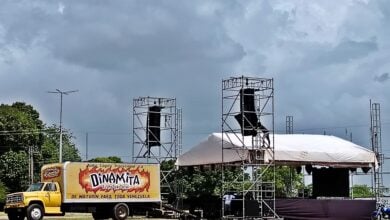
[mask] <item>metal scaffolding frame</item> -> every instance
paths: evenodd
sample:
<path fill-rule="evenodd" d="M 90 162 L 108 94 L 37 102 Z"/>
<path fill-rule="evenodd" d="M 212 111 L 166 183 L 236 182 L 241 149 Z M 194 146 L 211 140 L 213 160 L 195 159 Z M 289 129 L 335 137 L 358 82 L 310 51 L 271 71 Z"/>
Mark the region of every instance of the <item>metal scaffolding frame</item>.
<path fill-rule="evenodd" d="M 273 79 L 249 77 L 240 76 L 242 77 L 232 77 L 222 81 L 222 139 L 227 141 L 222 141 L 222 195 L 235 194 L 235 202 L 241 207 L 239 211 L 231 211 L 227 206 L 225 209 L 224 199 L 222 199 L 222 217 L 226 219 L 249 219 L 278 218 L 275 209 L 275 175 L 274 152 L 274 96 Z M 236 163 L 225 163 L 225 157 L 228 152 L 234 150 L 242 160 Z M 237 136 L 241 141 L 242 146 L 230 147 L 235 145 L 230 144 L 229 134 Z M 246 146 L 249 150 L 249 160 L 245 158 L 246 156 L 243 150 L 245 141 L 243 139 L 250 139 L 252 146 Z M 272 160 L 268 161 L 264 161 L 264 152 L 267 151 L 272 155 Z M 237 177 L 230 179 L 232 175 L 231 171 L 239 173 Z M 251 108 L 248 104 L 254 105 Z"/>
<path fill-rule="evenodd" d="M 375 198 L 378 203 L 384 195 L 385 186 L 383 184 L 383 175 L 384 155 L 382 152 L 381 126 L 380 105 L 379 103 L 371 103 L 370 99 L 370 117 L 371 125 L 370 123 L 371 142 L 371 146 L 377 158 L 379 167 L 377 169 L 373 169 L 373 190 Z"/>
<path fill-rule="evenodd" d="M 292 134 L 294 133 L 293 128 L 293 116 L 286 116 L 286 134 Z"/>
<path fill-rule="evenodd" d="M 290 177 L 288 185 L 287 184 L 288 188 L 286 190 L 289 196 L 290 194 L 291 196 L 293 189 L 293 183 L 292 179 L 293 177 L 293 173 L 296 172 L 295 168 L 293 167 L 289 167 L 289 175 Z M 286 116 L 286 134 L 293 134 L 293 116 Z M 303 198 L 305 194 L 304 191 L 304 187 L 302 190 L 302 196 Z M 304 178 L 302 178 L 302 184 L 305 185 L 304 180 Z M 302 165 L 301 168 L 302 170 Z"/>
<path fill-rule="evenodd" d="M 176 161 L 177 157 L 181 154 L 182 148 L 182 110 L 176 107 L 176 99 L 171 98 L 145 97 L 133 98 L 133 139 L 132 158 L 134 163 L 157 163 L 162 164 Z M 167 170 L 161 169 L 160 178 L 162 200 L 166 200 L 172 195 L 176 195 L 176 207 L 179 203 L 181 198 L 181 192 L 180 187 L 176 185 L 176 180 L 171 179 L 176 177 L 170 174 L 174 173 L 174 168 Z M 153 126 L 150 122 L 151 118 L 153 113 L 156 121 L 157 119 L 157 124 Z M 151 144 L 151 137 L 156 140 Z M 158 135 L 153 133 L 154 131 L 158 131 Z"/>

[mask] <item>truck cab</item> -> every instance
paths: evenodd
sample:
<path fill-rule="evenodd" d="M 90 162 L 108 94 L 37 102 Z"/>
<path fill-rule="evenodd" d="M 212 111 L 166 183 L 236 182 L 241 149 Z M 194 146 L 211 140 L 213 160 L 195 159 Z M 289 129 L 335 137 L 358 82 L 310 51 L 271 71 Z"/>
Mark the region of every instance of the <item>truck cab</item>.
<path fill-rule="evenodd" d="M 24 219 L 25 216 L 29 220 L 38 220 L 42 219 L 44 215 L 62 215 L 61 209 L 62 195 L 61 197 L 60 185 L 56 182 L 39 182 L 33 184 L 24 192 L 20 192 L 8 194 L 6 198 L 6 203 L 4 207 L 5 212 L 8 214 L 8 220 L 15 220 Z"/>

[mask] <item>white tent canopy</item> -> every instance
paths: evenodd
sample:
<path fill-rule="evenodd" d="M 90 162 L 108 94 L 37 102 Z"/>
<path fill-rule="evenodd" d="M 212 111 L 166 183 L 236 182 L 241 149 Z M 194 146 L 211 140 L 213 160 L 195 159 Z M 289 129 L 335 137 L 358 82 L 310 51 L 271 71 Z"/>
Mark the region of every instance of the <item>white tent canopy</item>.
<path fill-rule="evenodd" d="M 351 142 L 334 136 L 301 134 L 274 134 L 274 149 L 275 163 L 283 165 L 303 165 L 307 164 L 323 166 L 340 167 L 376 167 L 377 161 L 374 152 Z M 209 137 L 193 147 L 187 152 L 181 155 L 176 161 L 176 165 L 181 166 L 191 166 L 211 164 L 230 163 L 236 162 L 244 160 L 251 161 L 251 153 L 253 138 L 250 136 L 245 136 L 235 133 L 212 133 Z M 264 154 L 264 161 L 269 161 L 273 159 L 272 151 L 265 149 Z M 224 141 L 224 152 L 222 161 L 222 141 Z M 271 142 L 273 141 L 271 135 Z"/>

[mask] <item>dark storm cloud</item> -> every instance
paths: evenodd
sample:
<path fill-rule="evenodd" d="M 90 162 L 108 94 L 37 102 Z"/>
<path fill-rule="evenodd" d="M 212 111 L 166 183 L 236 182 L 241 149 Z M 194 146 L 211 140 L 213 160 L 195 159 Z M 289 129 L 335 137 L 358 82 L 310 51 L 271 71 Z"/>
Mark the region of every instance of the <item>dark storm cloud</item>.
<path fill-rule="evenodd" d="M 23 41 L 30 41 L 39 35 L 44 39 L 42 44 L 49 49 L 54 56 L 70 63 L 96 69 L 122 72 L 126 72 L 130 69 L 142 69 L 146 67 L 166 65 L 178 63 L 199 64 L 212 60 L 216 62 L 231 62 L 240 59 L 244 54 L 243 50 L 239 43 L 233 41 L 226 33 L 223 26 L 219 21 L 220 17 L 217 12 L 205 17 L 196 10 L 196 5 L 186 3 L 178 5 L 172 5 L 165 2 L 137 1 L 118 1 L 107 4 L 92 4 L 88 2 L 68 1 L 63 3 L 62 13 L 47 13 L 43 9 L 32 7 L 30 11 L 24 9 L 13 16 L 21 14 L 28 20 L 28 29 L 17 28 L 14 30 L 10 28 L 8 30 L 10 37 Z M 9 27 L 21 27 L 19 23 L 9 22 Z"/>
<path fill-rule="evenodd" d="M 50 118 L 53 123 L 58 123 L 58 96 L 45 94 L 45 90 L 62 89 L 79 89 L 79 93 L 64 97 L 64 125 L 70 127 L 78 137 L 78 142 L 82 146 L 85 133 L 90 131 L 94 139 L 89 142 L 95 145 L 97 154 L 105 152 L 104 148 L 113 144 L 112 153 L 128 155 L 131 129 L 131 99 L 140 96 L 177 97 L 178 107 L 185 108 L 186 115 L 183 122 L 188 130 L 201 130 L 210 132 L 219 128 L 210 124 L 214 117 L 218 117 L 219 106 L 218 101 L 219 90 L 218 86 L 224 73 L 229 72 L 232 66 L 245 55 L 242 46 L 228 35 L 222 22 L 225 10 L 238 10 L 239 6 L 233 2 L 229 4 L 200 4 L 186 3 L 175 5 L 167 2 L 143 1 L 119 1 L 108 4 L 97 1 L 93 4 L 78 1 L 54 2 L 47 3 L 43 1 L 34 4 L 27 1 L 14 5 L 10 0 L 3 10 L 10 14 L 0 23 L 4 28 L 4 40 L 10 48 L 10 54 L 4 57 L 15 61 L 13 65 L 4 65 L 9 83 L 3 86 L 3 90 L 13 91 L 18 82 L 28 84 L 27 91 L 16 91 L 10 96 L 2 98 L 3 103 L 21 99 L 37 106 L 44 117 Z M 113 139 L 109 134 L 119 132 L 118 139 Z M 22 24 L 25 19 L 28 27 L 24 28 Z M 215 106 L 208 109 L 202 106 Z M 18 17 L 19 21 L 10 18 Z M 94 132 L 102 135 L 93 135 Z"/>
<path fill-rule="evenodd" d="M 387 81 L 390 78 L 389 73 L 384 73 L 378 76 L 375 76 L 375 81 L 382 83 Z"/>
<path fill-rule="evenodd" d="M 313 128 L 361 124 L 368 124 L 368 99 L 381 103 L 383 116 L 389 115 L 390 106 L 388 85 L 377 81 L 387 82 L 390 56 L 389 29 L 385 28 L 390 22 L 388 1 L 339 1 L 336 7 L 334 2 L 320 1 L 301 2 L 297 1 L 138 1 L 121 0 L 117 1 L 53 1 L 3 0 L 0 9 L 0 102 L 26 101 L 37 107 L 47 124 L 58 123 L 59 97 L 45 92 L 58 88 L 64 90 L 78 89 L 80 92 L 64 97 L 64 125 L 72 130 L 77 137 L 78 146 L 84 153 L 85 137 L 89 131 L 90 150 L 97 156 L 120 155 L 130 162 L 132 106 L 132 99 L 141 96 L 176 97 L 178 107 L 183 108 L 183 143 L 186 150 L 211 132 L 220 130 L 221 98 L 221 80 L 231 76 L 246 74 L 259 77 L 270 77 L 275 78 L 276 130 L 284 130 L 285 115 L 294 115 L 296 130 L 320 133 L 324 130 L 309 130 Z M 367 132 L 361 130 L 354 132 L 354 137 L 361 137 L 358 144 L 368 144 Z M 331 133 L 344 135 L 345 129 Z"/>
<path fill-rule="evenodd" d="M 351 40 L 344 40 L 335 47 L 331 49 L 323 51 L 314 63 L 318 65 L 319 64 L 323 65 L 332 64 L 343 63 L 367 56 L 368 54 L 377 50 L 377 43 L 369 41 L 359 42 Z"/>

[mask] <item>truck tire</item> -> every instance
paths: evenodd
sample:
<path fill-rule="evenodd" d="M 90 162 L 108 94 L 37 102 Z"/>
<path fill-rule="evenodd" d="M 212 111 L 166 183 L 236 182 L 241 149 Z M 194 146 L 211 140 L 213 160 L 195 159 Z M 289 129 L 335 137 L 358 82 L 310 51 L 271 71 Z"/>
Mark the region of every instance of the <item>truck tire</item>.
<path fill-rule="evenodd" d="M 9 212 L 8 215 L 8 219 L 11 220 L 23 220 L 25 218 L 25 214 L 23 213 L 13 212 Z"/>
<path fill-rule="evenodd" d="M 127 219 L 127 218 L 129 214 L 129 207 L 124 203 L 119 203 L 115 205 L 113 209 L 113 217 L 112 215 L 113 220 L 123 220 Z"/>
<path fill-rule="evenodd" d="M 40 220 L 42 219 L 44 214 L 42 206 L 38 204 L 31 204 L 27 209 L 27 220 Z"/>

